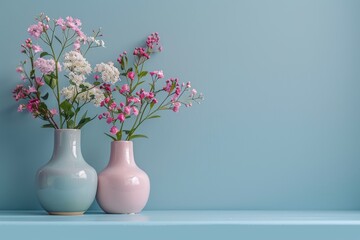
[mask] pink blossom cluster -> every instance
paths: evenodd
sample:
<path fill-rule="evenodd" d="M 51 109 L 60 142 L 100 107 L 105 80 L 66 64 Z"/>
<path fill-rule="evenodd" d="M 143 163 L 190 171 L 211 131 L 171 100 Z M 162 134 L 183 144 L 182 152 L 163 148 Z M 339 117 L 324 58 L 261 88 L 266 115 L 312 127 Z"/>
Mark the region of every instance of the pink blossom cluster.
<path fill-rule="evenodd" d="M 80 41 L 84 41 L 87 39 L 86 35 L 82 32 L 81 27 L 82 24 L 80 20 L 69 16 L 64 20 L 63 18 L 59 18 L 55 20 L 55 22 L 56 26 L 60 26 L 63 31 L 64 31 L 68 28 L 73 30 L 77 34 L 79 42 Z"/>
<path fill-rule="evenodd" d="M 47 24 L 42 23 L 44 22 L 39 22 L 36 24 L 32 25 L 31 24 L 27 30 L 30 35 L 37 39 L 40 37 L 43 32 L 49 29 L 49 25 Z"/>
<path fill-rule="evenodd" d="M 25 88 L 24 85 L 20 84 L 16 86 L 12 93 L 13 93 L 13 98 L 17 101 L 21 100 L 19 99 L 24 99 L 28 97 L 30 93 L 29 89 Z"/>
<path fill-rule="evenodd" d="M 191 88 L 190 82 L 180 84 L 178 78 L 169 78 L 160 89 L 156 88 L 156 84 L 165 77 L 163 70 L 156 70 L 148 72 L 143 69 L 144 64 L 154 52 L 161 51 L 160 40 L 158 33 L 153 33 L 146 38 L 145 46 L 136 47 L 133 52 L 134 58 L 134 67 L 128 67 L 128 59 L 126 51 L 119 55 L 117 61 L 120 65 L 121 75 L 126 77 L 127 83 L 114 87 L 109 84 L 103 83 L 100 87 L 104 93 L 105 97 L 100 106 L 106 108 L 106 111 L 99 115 L 98 119 L 105 119 L 107 124 L 112 125 L 109 131 L 115 137 L 109 136 L 116 140 L 122 140 L 123 132 L 128 135 L 127 140 L 132 139 L 132 136 L 136 130 L 145 120 L 159 117 L 156 113 L 161 110 L 171 110 L 174 112 L 179 112 L 182 105 L 188 107 L 192 106 L 192 102 L 200 100 L 196 90 Z M 143 79 L 149 74 L 151 77 L 150 86 L 149 90 L 139 87 L 147 81 Z M 123 130 L 124 123 L 132 120 L 130 119 L 136 119 L 132 121 L 132 128 L 128 130 Z M 126 100 L 120 103 L 114 95 L 118 92 Z M 191 93 L 185 97 L 182 95 L 189 90 Z M 120 127 L 115 123 L 120 123 Z"/>
<path fill-rule="evenodd" d="M 150 72 L 150 74 L 153 78 L 154 75 L 157 79 L 161 79 L 164 78 L 164 74 L 162 70 L 158 70 Z"/>
<path fill-rule="evenodd" d="M 124 57 L 125 58 L 127 54 L 127 52 L 125 51 L 121 54 L 119 54 L 119 58 L 117 58 L 117 62 L 120 64 L 122 63 Z"/>
<path fill-rule="evenodd" d="M 46 75 L 47 74 L 51 73 L 55 71 L 55 61 L 53 59 L 49 59 L 39 58 L 34 62 L 34 66 L 39 69 L 40 72 Z M 60 73 L 61 70 L 61 66 L 59 62 L 57 68 Z"/>
<path fill-rule="evenodd" d="M 157 51 L 162 51 L 162 47 L 160 45 L 160 38 L 158 33 L 156 32 L 151 34 L 147 37 L 146 43 L 147 47 L 151 49 L 157 48 L 159 50 Z"/>
<path fill-rule="evenodd" d="M 21 47 L 22 47 L 21 51 L 22 53 L 26 53 L 27 51 L 31 51 L 31 50 L 35 52 L 33 53 L 37 53 L 43 51 L 41 47 L 39 45 L 35 45 L 33 44 L 31 39 L 29 38 L 25 40 L 25 44 L 22 44 Z"/>
<path fill-rule="evenodd" d="M 139 58 L 143 57 L 147 59 L 151 58 L 150 57 L 150 55 L 146 52 L 145 48 L 141 47 L 138 47 L 134 49 L 133 55 L 135 55 L 139 57 Z"/>

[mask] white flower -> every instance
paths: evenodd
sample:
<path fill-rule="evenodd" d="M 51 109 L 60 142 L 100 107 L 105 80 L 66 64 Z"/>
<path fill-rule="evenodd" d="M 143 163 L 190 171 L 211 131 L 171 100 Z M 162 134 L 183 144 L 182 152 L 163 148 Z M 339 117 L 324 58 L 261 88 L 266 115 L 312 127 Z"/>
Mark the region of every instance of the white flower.
<path fill-rule="evenodd" d="M 74 100 L 75 96 L 77 101 L 82 102 L 89 101 L 93 102 L 95 106 L 100 106 L 100 104 L 104 99 L 105 98 L 101 90 L 90 83 L 85 82 L 80 85 L 87 87 L 87 90 L 84 91 L 80 86 L 75 85 L 71 85 L 62 89 L 61 91 L 61 95 L 63 95 L 65 99 L 72 100 Z"/>
<path fill-rule="evenodd" d="M 70 72 L 72 72 L 77 75 L 85 75 L 90 74 L 92 70 L 91 67 L 91 66 L 87 61 L 81 54 L 80 52 L 75 51 L 71 51 L 67 53 L 65 53 L 64 62 L 64 68 Z"/>
<path fill-rule="evenodd" d="M 101 77 L 103 81 L 103 82 L 112 84 L 116 83 L 119 79 L 120 74 L 117 68 L 115 67 L 113 62 L 108 62 L 107 64 L 105 63 L 97 64 L 94 69 L 95 72 L 97 72 L 101 73 Z"/>
<path fill-rule="evenodd" d="M 86 79 L 85 75 L 78 75 L 72 72 L 70 72 L 68 78 L 69 76 L 69 79 L 77 85 L 79 85 L 83 83 L 84 83 L 85 79 Z"/>
<path fill-rule="evenodd" d="M 105 42 L 102 40 L 98 40 L 93 37 L 90 37 L 87 39 L 88 43 L 95 43 L 96 47 L 97 46 L 105 47 Z"/>
<path fill-rule="evenodd" d="M 91 94 L 95 95 L 94 96 L 93 100 L 92 101 L 95 106 L 99 107 L 101 102 L 105 99 L 105 97 L 103 93 L 99 88 L 95 87 L 96 88 L 91 89 Z"/>
<path fill-rule="evenodd" d="M 69 100 L 73 100 L 76 94 L 76 89 L 74 85 L 69 85 L 71 86 L 66 87 L 61 90 L 61 95 L 64 96 L 65 99 Z"/>

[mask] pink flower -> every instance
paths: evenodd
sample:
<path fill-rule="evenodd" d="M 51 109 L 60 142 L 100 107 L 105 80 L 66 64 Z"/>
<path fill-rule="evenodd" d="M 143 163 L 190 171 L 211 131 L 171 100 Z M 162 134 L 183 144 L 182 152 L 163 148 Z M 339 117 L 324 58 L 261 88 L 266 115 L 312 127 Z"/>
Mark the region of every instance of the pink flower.
<path fill-rule="evenodd" d="M 127 101 L 130 103 L 140 103 L 141 102 L 139 98 L 138 97 L 130 96 L 132 97 L 128 97 Z"/>
<path fill-rule="evenodd" d="M 157 32 L 150 34 L 147 38 L 146 42 L 147 48 L 148 46 L 151 50 L 152 49 L 156 46 L 158 46 L 160 48 L 159 46 L 160 42 L 160 38 L 158 33 Z"/>
<path fill-rule="evenodd" d="M 103 116 L 107 118 L 111 117 L 110 116 L 110 113 L 109 112 L 105 112 L 104 114 L 103 112 Z"/>
<path fill-rule="evenodd" d="M 190 96 L 190 97 L 194 97 L 197 93 L 197 90 L 196 89 L 192 89 Z"/>
<path fill-rule="evenodd" d="M 38 86 L 43 86 L 44 84 L 44 82 L 43 82 L 41 77 L 37 77 L 36 76 L 35 81 Z"/>
<path fill-rule="evenodd" d="M 51 73 L 55 71 L 55 61 L 53 59 L 49 59 L 39 58 L 34 62 L 34 66 L 39 69 L 39 71 L 43 73 L 43 74 L 47 74 Z M 58 62 L 58 71 L 61 71 L 61 66 Z"/>
<path fill-rule="evenodd" d="M 164 75 L 162 70 L 158 70 L 160 71 L 154 71 L 150 72 L 150 74 L 151 76 L 156 75 L 157 78 L 159 79 L 164 78 Z"/>
<path fill-rule="evenodd" d="M 28 102 L 27 106 L 26 106 L 29 112 L 36 113 L 38 111 L 39 103 L 40 105 L 40 100 L 38 99 L 32 99 Z"/>
<path fill-rule="evenodd" d="M 187 81 L 186 88 L 191 88 L 191 82 L 189 81 L 188 83 Z"/>
<path fill-rule="evenodd" d="M 117 106 L 118 105 L 114 102 L 112 102 L 109 107 L 109 110 L 114 110 Z"/>
<path fill-rule="evenodd" d="M 79 51 L 81 46 L 81 44 L 79 40 L 76 40 L 73 45 L 73 49 L 76 51 Z"/>
<path fill-rule="evenodd" d="M 29 91 L 28 89 L 29 93 L 33 93 L 37 92 L 36 88 L 32 86 L 31 88 L 29 85 Z"/>
<path fill-rule="evenodd" d="M 154 92 L 149 92 L 147 96 L 148 99 L 150 99 L 154 98 Z"/>
<path fill-rule="evenodd" d="M 108 124 L 112 123 L 113 119 L 112 117 L 108 117 L 106 121 Z"/>
<path fill-rule="evenodd" d="M 100 121 L 103 117 L 103 115 L 99 115 L 98 118 Z"/>
<path fill-rule="evenodd" d="M 152 102 L 154 104 L 158 103 L 158 101 L 155 97 L 154 99 L 153 97 Z"/>
<path fill-rule="evenodd" d="M 124 84 L 119 91 L 121 94 L 126 93 L 124 92 L 129 92 L 130 90 L 129 86 L 127 85 L 129 84 Z"/>
<path fill-rule="evenodd" d="M 136 47 L 133 53 L 133 55 L 135 55 L 139 57 L 139 58 L 144 57 L 147 59 L 151 58 L 149 57 L 151 56 L 147 53 L 146 52 L 144 48 L 140 47 L 137 48 Z"/>
<path fill-rule="evenodd" d="M 120 122 L 124 122 L 125 120 L 125 115 L 122 113 L 120 113 L 117 118 L 118 118 Z"/>
<path fill-rule="evenodd" d="M 25 72 L 24 71 L 22 67 L 20 66 L 16 68 L 16 72 L 21 73 Z"/>
<path fill-rule="evenodd" d="M 21 85 L 17 85 L 15 89 L 14 89 L 12 93 L 13 93 L 13 96 L 17 102 L 18 101 L 21 99 L 25 99 L 29 94 L 28 88 L 27 90 L 21 83 Z"/>
<path fill-rule="evenodd" d="M 179 111 L 181 104 L 180 102 L 177 102 L 173 103 L 173 111 L 175 112 L 179 112 Z"/>
<path fill-rule="evenodd" d="M 107 96 L 104 100 L 104 101 L 107 105 L 110 101 L 110 98 L 108 97 Z"/>
<path fill-rule="evenodd" d="M 128 72 L 127 75 L 127 76 L 130 80 L 134 80 L 135 76 L 135 73 L 131 71 L 132 72 Z"/>
<path fill-rule="evenodd" d="M 94 78 L 96 81 L 99 80 L 100 76 L 99 78 L 99 75 L 95 75 Z"/>
<path fill-rule="evenodd" d="M 110 130 L 110 133 L 114 134 L 114 135 L 118 133 L 119 131 L 116 126 L 112 126 Z"/>
<path fill-rule="evenodd" d="M 119 104 L 120 108 L 122 108 L 126 105 L 122 102 Z"/>
<path fill-rule="evenodd" d="M 54 108 L 50 110 L 50 112 L 52 115 L 53 116 L 58 114 L 57 109 Z"/>
<path fill-rule="evenodd" d="M 38 24 L 31 25 L 27 30 L 29 34 L 37 39 L 40 37 L 43 32 L 43 24 L 42 22 L 38 22 Z"/>
<path fill-rule="evenodd" d="M 82 24 L 80 19 L 74 19 L 74 22 L 79 28 Z"/>
<path fill-rule="evenodd" d="M 130 115 L 131 111 L 131 108 L 129 106 L 125 106 L 124 109 L 124 114 L 126 115 Z"/>
<path fill-rule="evenodd" d="M 66 26 L 74 30 L 76 29 L 76 23 L 75 23 L 73 18 L 69 16 L 67 17 L 66 18 Z"/>
<path fill-rule="evenodd" d="M 178 97 L 179 96 L 181 92 L 181 89 L 178 87 L 177 86 L 175 93 Z"/>
<path fill-rule="evenodd" d="M 20 112 L 22 112 L 26 107 L 26 105 L 24 104 L 20 104 L 18 107 L 17 111 Z"/>
<path fill-rule="evenodd" d="M 82 41 L 86 41 L 87 37 L 86 36 L 81 30 L 80 28 L 76 28 L 75 31 L 78 36 L 78 40 Z"/>
<path fill-rule="evenodd" d="M 43 51 L 41 47 L 38 45 L 33 45 L 32 48 L 36 54 L 37 53 Z"/>
<path fill-rule="evenodd" d="M 139 110 L 134 106 L 131 107 L 132 110 L 134 115 L 137 116 L 139 114 Z"/>
<path fill-rule="evenodd" d="M 56 25 L 61 27 L 63 31 L 64 30 L 66 29 L 66 27 L 64 19 L 60 18 L 58 18 L 55 22 Z"/>

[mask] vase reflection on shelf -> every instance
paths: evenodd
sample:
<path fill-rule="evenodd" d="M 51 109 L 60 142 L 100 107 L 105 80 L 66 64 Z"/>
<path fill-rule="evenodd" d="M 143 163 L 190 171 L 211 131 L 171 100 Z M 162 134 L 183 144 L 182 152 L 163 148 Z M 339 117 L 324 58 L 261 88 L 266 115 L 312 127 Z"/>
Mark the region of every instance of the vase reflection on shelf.
<path fill-rule="evenodd" d="M 101 208 L 107 213 L 121 213 L 128 214 L 141 212 L 148 200 L 150 191 L 150 183 L 148 175 L 136 165 L 133 152 L 133 141 L 113 141 L 111 144 L 111 151 L 110 160 L 107 166 L 99 175 L 97 196 L 97 200 Z"/>
<path fill-rule="evenodd" d="M 41 205 L 49 214 L 60 215 L 79 215 L 84 213 L 91 205 L 95 198 L 97 186 L 97 174 L 95 170 L 85 162 L 81 152 L 81 130 L 75 129 L 56 129 L 53 155 L 50 161 L 38 171 L 36 178 L 37 190 L 37 194 Z"/>

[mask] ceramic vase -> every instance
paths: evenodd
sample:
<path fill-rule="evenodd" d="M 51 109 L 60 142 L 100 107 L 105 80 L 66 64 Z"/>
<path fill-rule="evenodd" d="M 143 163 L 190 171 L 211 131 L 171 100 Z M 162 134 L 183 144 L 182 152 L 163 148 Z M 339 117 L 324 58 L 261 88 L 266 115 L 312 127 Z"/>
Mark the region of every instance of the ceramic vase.
<path fill-rule="evenodd" d="M 150 183 L 148 175 L 136 165 L 134 158 L 133 147 L 133 141 L 113 141 L 111 144 L 111 151 L 110 160 L 107 166 L 99 175 L 97 198 L 97 200 L 101 208 L 107 213 L 119 213 L 128 214 L 141 212 L 147 203 L 150 191 Z"/>
<path fill-rule="evenodd" d="M 90 206 L 95 199 L 97 187 L 97 173 L 91 166 L 86 163 L 82 155 L 81 148 L 81 130 L 73 129 L 56 129 L 54 135 L 54 147 L 53 154 L 49 162 L 40 169 L 36 175 L 37 195 L 41 205 L 49 214 L 60 215 L 79 215 L 84 213 Z"/>

